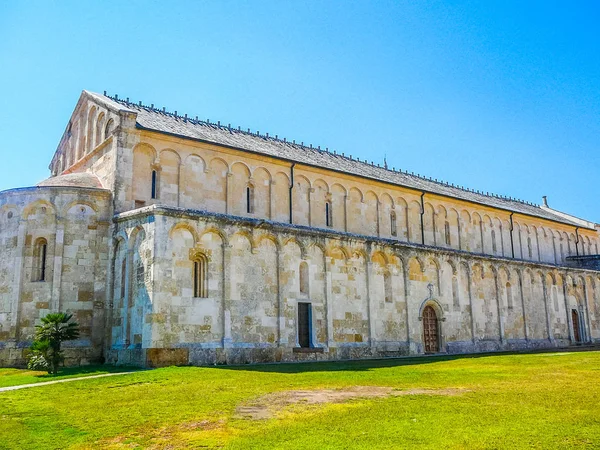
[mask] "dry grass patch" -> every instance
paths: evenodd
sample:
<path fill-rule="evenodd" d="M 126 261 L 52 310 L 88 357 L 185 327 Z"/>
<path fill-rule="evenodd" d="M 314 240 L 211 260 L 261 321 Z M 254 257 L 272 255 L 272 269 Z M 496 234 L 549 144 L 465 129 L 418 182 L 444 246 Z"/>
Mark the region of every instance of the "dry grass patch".
<path fill-rule="evenodd" d="M 465 389 L 448 388 L 442 389 L 421 389 L 417 388 L 401 389 L 391 387 L 371 386 L 354 386 L 349 388 L 336 389 L 294 390 L 271 393 L 254 400 L 237 408 L 235 418 L 241 419 L 262 420 L 276 417 L 278 413 L 290 406 L 297 405 L 304 405 L 308 406 L 335 403 L 341 403 L 351 400 L 358 399 L 392 397 L 414 395 L 431 395 L 452 396 L 461 395 L 471 390 Z"/>

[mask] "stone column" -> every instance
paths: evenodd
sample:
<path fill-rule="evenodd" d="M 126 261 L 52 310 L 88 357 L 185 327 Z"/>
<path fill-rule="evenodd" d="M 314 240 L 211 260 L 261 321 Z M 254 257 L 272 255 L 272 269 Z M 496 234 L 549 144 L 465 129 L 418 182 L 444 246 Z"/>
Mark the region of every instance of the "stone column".
<path fill-rule="evenodd" d="M 590 318 L 588 300 L 588 294 L 587 285 L 584 277 L 583 279 L 583 297 L 585 308 L 586 324 L 587 322 L 586 339 L 584 339 L 588 342 L 592 341 L 591 337 L 591 333 L 592 329 Z"/>
<path fill-rule="evenodd" d="M 222 290 L 222 324 L 223 328 L 222 332 L 223 340 L 222 344 L 223 348 L 228 348 L 232 347 L 231 322 L 231 304 L 230 306 L 231 298 L 231 273 L 230 269 L 231 265 L 231 246 L 223 241 L 222 248 L 222 254 L 223 258 L 222 265 L 222 281 L 223 285 Z"/>
<path fill-rule="evenodd" d="M 372 250 L 370 244 L 367 244 L 365 260 L 365 278 L 366 282 L 367 302 L 368 325 L 369 339 L 369 345 L 373 348 L 375 344 L 374 341 L 374 332 L 375 328 L 374 323 L 374 318 L 372 301 L 371 288 L 372 265 L 371 256 Z"/>
<path fill-rule="evenodd" d="M 567 277 L 565 272 L 560 276 L 562 276 L 563 296 L 565 308 L 566 319 L 568 327 L 569 339 L 572 344 L 574 341 L 574 333 L 573 326 L 571 318 L 571 312 L 568 304 L 567 287 L 566 285 L 567 281 Z"/>
<path fill-rule="evenodd" d="M 63 223 L 57 225 L 54 250 L 53 279 L 52 283 L 51 306 L 51 310 L 57 312 L 61 311 L 60 299 L 62 268 L 64 245 L 64 224 Z"/>
<path fill-rule="evenodd" d="M 376 203 L 376 215 L 377 219 L 376 228 L 377 235 L 379 238 L 380 234 L 380 221 L 381 223 L 380 212 L 381 208 L 380 207 L 380 202 L 377 198 Z"/>
<path fill-rule="evenodd" d="M 404 289 L 405 310 L 406 314 L 406 328 L 407 344 L 408 348 L 407 349 L 407 353 L 410 353 L 410 345 L 411 341 L 410 334 L 410 326 L 409 303 L 409 282 L 407 260 L 400 258 L 402 262 L 403 279 Z"/>
<path fill-rule="evenodd" d="M 344 209 L 344 231 L 346 232 L 348 231 L 347 220 L 347 195 L 344 195 L 343 199 L 344 205 L 343 203 Z"/>
<path fill-rule="evenodd" d="M 281 251 L 278 244 L 276 247 L 276 262 L 277 266 L 276 271 L 277 297 L 277 345 L 282 347 L 282 344 L 287 344 L 287 337 L 283 343 L 282 335 L 285 329 L 285 318 L 283 314 L 283 302 L 281 288 Z"/>
<path fill-rule="evenodd" d="M 545 275 L 542 274 L 542 281 L 541 279 L 543 291 L 544 303 L 546 318 L 547 332 L 547 336 L 548 340 L 552 342 L 553 340 L 552 333 L 551 335 L 550 312 L 548 306 L 548 297 L 547 292 L 546 279 Z"/>
<path fill-rule="evenodd" d="M 497 271 L 494 266 L 492 269 L 494 277 L 495 289 L 495 294 L 497 305 L 498 322 L 499 328 L 500 342 L 503 346 L 505 342 L 504 333 L 504 319 L 500 305 L 500 296 L 499 279 Z"/>
<path fill-rule="evenodd" d="M 527 322 L 525 304 L 523 287 L 522 272 L 519 270 L 517 270 L 518 282 L 519 290 L 519 294 L 521 298 L 522 316 L 523 318 L 524 336 L 527 343 L 529 339 L 529 334 Z"/>
<path fill-rule="evenodd" d="M 226 176 L 225 191 L 226 189 L 225 208 L 225 213 L 230 215 L 231 211 L 231 207 L 230 203 L 231 199 L 231 184 L 232 186 L 231 177 L 234 175 L 230 172 L 227 172 Z"/>
<path fill-rule="evenodd" d="M 273 206 L 273 193 L 275 182 L 276 181 L 270 180 L 269 181 L 269 188 L 268 209 L 268 216 L 269 220 L 272 220 Z"/>
<path fill-rule="evenodd" d="M 20 337 L 19 328 L 20 302 L 22 289 L 24 264 L 25 258 L 26 236 L 26 219 L 22 219 L 19 224 L 17 242 L 17 248 L 21 255 L 17 257 L 16 256 L 14 264 L 13 295 L 10 310 L 12 312 L 11 319 L 11 327 L 13 330 L 13 336 L 16 342 Z"/>
<path fill-rule="evenodd" d="M 329 276 L 327 259 L 328 258 L 324 250 L 323 253 L 323 287 L 324 291 L 323 293 L 323 297 L 325 304 L 325 315 L 326 337 L 326 345 L 328 349 L 332 340 L 332 336 L 329 331 L 333 329 L 330 323 L 331 314 L 330 307 L 330 295 L 329 297 L 330 287 Z"/>
<path fill-rule="evenodd" d="M 328 347 L 335 347 L 334 334 L 333 320 L 333 316 L 332 293 L 331 294 L 332 285 L 331 258 L 324 255 L 325 265 L 325 295 L 327 318 L 327 343 Z"/>
<path fill-rule="evenodd" d="M 472 339 L 473 345 L 475 345 L 476 339 L 475 332 L 474 309 L 473 305 L 472 286 L 473 281 L 470 267 L 465 263 L 463 266 L 467 275 L 467 284 L 469 304 L 470 314 L 471 329 Z"/>
<path fill-rule="evenodd" d="M 312 226 L 312 193 L 314 193 L 314 188 L 308 188 L 307 194 L 308 196 L 308 222 L 309 226 Z"/>

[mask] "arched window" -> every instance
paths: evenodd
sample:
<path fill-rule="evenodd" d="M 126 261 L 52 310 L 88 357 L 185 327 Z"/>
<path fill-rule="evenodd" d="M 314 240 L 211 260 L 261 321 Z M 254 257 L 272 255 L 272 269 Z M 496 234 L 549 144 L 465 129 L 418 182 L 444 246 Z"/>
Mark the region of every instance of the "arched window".
<path fill-rule="evenodd" d="M 193 262 L 193 296 L 199 298 L 208 298 L 208 266 L 206 257 L 203 255 L 197 255 Z"/>
<path fill-rule="evenodd" d="M 156 200 L 157 196 L 157 172 L 156 170 L 152 170 L 151 179 L 151 198 Z"/>
<path fill-rule="evenodd" d="M 492 250 L 494 254 L 498 251 L 497 250 L 496 235 L 495 230 L 491 230 L 492 246 Z"/>
<path fill-rule="evenodd" d="M 299 268 L 299 278 L 300 292 L 307 295 L 309 294 L 309 275 L 308 264 L 305 262 L 301 262 Z"/>
<path fill-rule="evenodd" d="M 107 123 L 105 128 L 104 139 L 107 139 L 111 134 L 113 130 L 114 121 L 111 118 Z"/>
<path fill-rule="evenodd" d="M 531 260 L 532 257 L 532 246 L 531 237 L 528 236 L 527 241 L 528 251 L 528 255 Z"/>
<path fill-rule="evenodd" d="M 386 270 L 383 275 L 384 279 L 384 283 L 385 301 L 389 303 L 393 302 L 392 287 L 392 282 L 390 273 Z"/>
<path fill-rule="evenodd" d="M 444 228 L 445 232 L 445 241 L 446 245 L 450 246 L 451 244 L 450 225 L 448 221 L 446 221 L 445 224 Z"/>
<path fill-rule="evenodd" d="M 95 138 L 95 146 L 98 146 L 103 140 L 102 132 L 104 120 L 104 113 L 100 113 L 100 114 L 97 119 L 96 123 Z"/>
<path fill-rule="evenodd" d="M 326 200 L 325 205 L 326 225 L 327 227 L 331 227 L 333 226 L 332 219 L 332 209 L 331 202 Z"/>
<path fill-rule="evenodd" d="M 390 214 L 390 225 L 391 231 L 390 229 L 391 236 L 397 236 L 397 217 L 395 211 L 391 211 Z"/>
<path fill-rule="evenodd" d="M 246 189 L 246 209 L 248 214 L 253 214 L 254 212 L 254 188 L 252 185 L 248 185 Z"/>
<path fill-rule="evenodd" d="M 35 242 L 34 253 L 34 264 L 32 277 L 32 281 L 46 281 L 47 271 L 47 242 L 45 238 L 40 238 Z"/>
<path fill-rule="evenodd" d="M 513 304 L 513 300 L 512 287 L 509 281 L 506 284 L 506 291 L 507 303 L 507 307 L 510 309 L 512 309 L 514 305 Z"/>

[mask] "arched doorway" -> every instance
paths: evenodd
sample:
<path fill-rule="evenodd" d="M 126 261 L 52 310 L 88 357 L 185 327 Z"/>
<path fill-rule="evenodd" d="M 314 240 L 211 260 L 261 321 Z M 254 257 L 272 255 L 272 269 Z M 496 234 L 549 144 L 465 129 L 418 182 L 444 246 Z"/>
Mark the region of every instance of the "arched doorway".
<path fill-rule="evenodd" d="M 572 312 L 573 335 L 575 343 L 576 342 L 581 342 L 580 324 L 579 319 L 579 314 L 578 314 L 577 310 L 573 309 Z"/>
<path fill-rule="evenodd" d="M 425 353 L 435 353 L 439 352 L 439 336 L 438 321 L 436 313 L 432 306 L 429 305 L 424 308 L 422 316 L 424 337 L 424 347 Z"/>

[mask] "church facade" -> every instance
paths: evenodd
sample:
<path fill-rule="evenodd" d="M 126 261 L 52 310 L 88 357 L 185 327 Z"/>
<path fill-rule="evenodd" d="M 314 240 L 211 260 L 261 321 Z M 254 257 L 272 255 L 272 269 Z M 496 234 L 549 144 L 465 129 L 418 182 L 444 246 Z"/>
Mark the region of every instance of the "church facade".
<path fill-rule="evenodd" d="M 68 344 L 68 363 L 99 361 L 146 366 L 174 364 L 218 364 L 386 357 L 428 353 L 459 353 L 561 347 L 600 341 L 600 274 L 598 225 L 543 206 L 457 187 L 275 136 L 206 121 L 115 97 L 83 91 L 50 165 L 51 177 L 36 186 L 0 192 L 0 365 L 21 365 L 39 319 L 50 312 L 70 311 L 81 326 L 81 339 Z"/>

